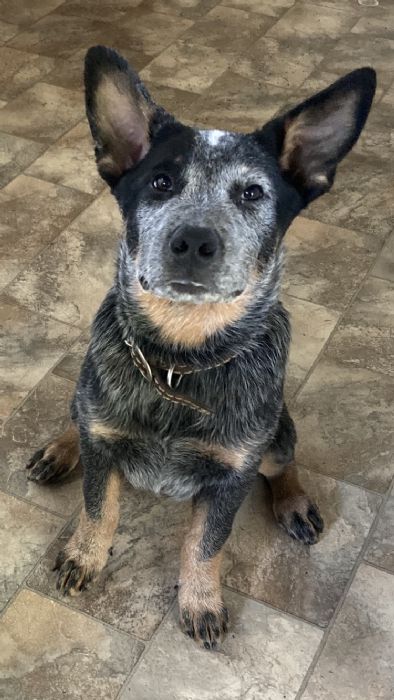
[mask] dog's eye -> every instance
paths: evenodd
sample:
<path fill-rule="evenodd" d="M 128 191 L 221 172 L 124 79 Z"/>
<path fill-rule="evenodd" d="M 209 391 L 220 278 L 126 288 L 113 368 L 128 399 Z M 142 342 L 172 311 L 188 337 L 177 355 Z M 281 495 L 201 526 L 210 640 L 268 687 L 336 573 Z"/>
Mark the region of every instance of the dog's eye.
<path fill-rule="evenodd" d="M 152 182 L 152 187 L 156 190 L 163 192 L 168 192 L 172 191 L 173 187 L 173 183 L 171 179 L 168 175 L 162 174 L 158 174 L 160 175 L 155 176 Z"/>
<path fill-rule="evenodd" d="M 254 201 L 259 199 L 264 196 L 264 192 L 261 186 L 256 184 L 252 184 L 243 191 L 242 198 L 245 201 Z"/>

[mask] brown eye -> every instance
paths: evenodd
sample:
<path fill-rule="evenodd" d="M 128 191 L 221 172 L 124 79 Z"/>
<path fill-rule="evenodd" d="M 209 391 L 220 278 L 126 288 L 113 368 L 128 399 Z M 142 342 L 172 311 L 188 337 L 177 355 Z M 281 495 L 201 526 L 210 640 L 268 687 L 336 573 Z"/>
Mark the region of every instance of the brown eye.
<path fill-rule="evenodd" d="M 256 201 L 264 196 L 264 192 L 261 186 L 256 184 L 252 184 L 243 191 L 242 198 L 245 201 Z"/>
<path fill-rule="evenodd" d="M 173 184 L 171 179 L 168 175 L 162 174 L 158 174 L 160 175 L 155 176 L 152 182 L 152 187 L 157 190 L 161 192 L 171 192 L 173 188 Z"/>

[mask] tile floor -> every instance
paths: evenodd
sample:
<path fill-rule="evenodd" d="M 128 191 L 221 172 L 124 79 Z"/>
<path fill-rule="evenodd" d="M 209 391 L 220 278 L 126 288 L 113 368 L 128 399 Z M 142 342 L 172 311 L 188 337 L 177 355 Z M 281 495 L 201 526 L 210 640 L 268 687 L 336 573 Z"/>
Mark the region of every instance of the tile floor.
<path fill-rule="evenodd" d="M 0 215 L 3 254 L 0 271 L 2 335 L 0 481 L 0 696 L 10 700 L 94 698 L 132 700 L 291 700 L 391 700 L 394 696 L 394 335 L 394 210 L 392 154 L 394 117 L 394 3 L 382 0 L 373 8 L 353 0 L 16 0 L 0 0 Z M 283 108 L 359 65 L 371 63 L 378 69 L 378 95 L 364 136 L 338 173 L 335 188 L 295 222 L 287 236 L 288 258 L 283 297 L 292 315 L 294 328 L 287 392 L 299 433 L 298 457 L 302 479 L 319 501 L 327 526 L 319 544 L 309 549 L 292 542 L 274 525 L 265 484 L 259 483 L 242 508 L 226 552 L 222 578 L 234 625 L 220 653 L 207 654 L 183 637 L 176 624 L 175 590 L 180 546 L 190 507 L 127 491 L 111 560 L 97 586 L 80 598 L 60 599 L 54 587 L 53 556 L 72 528 L 81 500 L 80 473 L 61 485 L 43 488 L 26 481 L 24 467 L 29 454 L 63 427 L 86 343 L 89 323 L 110 282 L 121 221 L 113 202 L 96 174 L 81 91 L 82 58 L 88 45 L 103 42 L 120 49 L 142 74 L 156 98 L 186 121 L 212 127 L 252 130 Z"/>

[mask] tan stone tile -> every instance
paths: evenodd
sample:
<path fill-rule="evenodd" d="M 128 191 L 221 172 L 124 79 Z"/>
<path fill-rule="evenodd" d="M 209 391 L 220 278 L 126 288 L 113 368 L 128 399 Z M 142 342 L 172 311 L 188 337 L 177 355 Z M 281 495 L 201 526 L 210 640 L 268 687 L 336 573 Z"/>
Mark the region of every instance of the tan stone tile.
<path fill-rule="evenodd" d="M 351 31 L 352 33 L 366 35 L 369 37 L 374 35 L 380 37 L 386 37 L 390 39 L 394 39 L 394 31 L 392 23 L 393 15 L 386 14 L 382 15 L 380 11 L 379 16 L 373 15 L 361 17 L 354 26 Z"/>
<path fill-rule="evenodd" d="M 296 0 L 223 0 L 220 5 L 242 9 L 256 13 L 260 13 L 267 16 L 274 17 L 280 17 L 284 12 L 295 4 Z"/>
<path fill-rule="evenodd" d="M 142 639 L 149 639 L 164 617 L 176 594 L 174 588 L 178 580 L 179 564 L 179 554 L 186 527 L 191 517 L 190 503 L 181 504 L 164 498 L 157 498 L 146 492 L 134 490 L 125 483 L 122 489 L 121 520 L 114 539 L 113 553 L 99 578 L 82 596 L 61 598 L 64 603 L 112 625 L 118 629 L 135 634 Z M 76 521 L 59 540 L 54 544 L 29 578 L 28 586 L 53 597 L 60 597 L 56 590 L 56 574 L 52 571 L 54 560 L 75 527 Z"/>
<path fill-rule="evenodd" d="M 71 348 L 70 350 L 54 368 L 53 373 L 58 376 L 63 377 L 72 381 L 77 381 L 79 376 L 81 366 L 87 350 L 89 341 L 89 333 L 84 333 Z"/>
<path fill-rule="evenodd" d="M 285 40 L 280 37 L 264 36 L 251 46 L 249 50 L 246 50 L 244 56 L 238 58 L 231 66 L 232 70 L 246 78 L 252 79 L 256 81 L 265 81 L 279 87 L 293 89 L 301 85 L 314 69 L 322 60 L 324 56 L 324 50 L 319 41 L 314 43 L 313 48 L 305 45 L 303 40 L 296 36 Z"/>
<path fill-rule="evenodd" d="M 80 474 L 77 469 L 66 481 L 51 485 L 40 485 L 28 480 L 25 467 L 34 452 L 62 432 L 70 421 L 70 405 L 75 389 L 74 383 L 49 374 L 32 392 L 26 401 L 9 420 L 3 429 L 0 439 L 0 469 L 2 488 L 62 515 L 71 515 L 81 502 L 82 496 Z"/>
<path fill-rule="evenodd" d="M 365 127 L 355 147 L 355 152 L 362 154 L 373 159 L 378 159 L 387 160 L 392 165 L 391 155 L 394 145 L 394 110 L 392 106 L 387 106 L 384 104 L 378 104 L 372 110 Z"/>
<path fill-rule="evenodd" d="M 76 222 L 73 227 L 63 231 L 56 240 L 34 259 L 32 263 L 22 271 L 7 289 L 8 296 L 16 300 L 25 307 L 32 310 L 39 309 L 41 317 L 52 318 L 84 328 L 90 325 L 115 276 L 115 264 L 119 235 L 101 228 L 88 232 L 78 231 Z"/>
<path fill-rule="evenodd" d="M 330 620 L 351 575 L 356 560 L 361 550 L 380 504 L 380 497 L 348 484 L 344 484 L 304 469 L 300 469 L 300 480 L 309 496 L 318 504 L 325 522 L 325 529 L 317 544 L 309 547 L 291 539 L 288 534 L 280 529 L 273 516 L 269 488 L 261 476 L 237 515 L 235 527 L 227 545 L 223 569 L 224 573 L 224 582 L 232 588 L 324 627 Z"/>
<path fill-rule="evenodd" d="M 2 526 L 0 532 L 0 567 L 1 571 L 0 588 L 0 609 L 6 604 L 38 560 L 52 540 L 56 536 L 65 522 L 59 517 L 43 511 L 12 496 L 0 492 L 0 510 Z"/>
<path fill-rule="evenodd" d="M 377 527 L 372 536 L 365 554 L 365 559 L 370 562 L 388 570 L 394 573 L 394 492 L 392 491 L 378 520 Z"/>
<path fill-rule="evenodd" d="M 205 89 L 209 88 L 215 79 L 222 75 L 228 66 L 228 58 L 224 57 L 220 52 L 211 47 L 204 47 L 181 41 L 177 41 L 157 57 L 146 67 L 140 73 L 142 79 L 158 84 L 196 93 L 200 93 Z"/>
<path fill-rule="evenodd" d="M 148 81 L 144 81 L 146 86 L 155 102 L 159 105 L 163 107 L 181 121 L 184 119 L 189 120 L 190 116 L 194 116 L 195 112 L 194 106 L 199 97 L 194 93 L 176 89 L 162 85 L 157 85 Z"/>
<path fill-rule="evenodd" d="M 394 82 L 385 93 L 384 97 L 382 99 L 382 105 L 389 105 L 394 108 Z"/>
<path fill-rule="evenodd" d="M 7 132 L 47 143 L 56 140 L 67 130 L 81 120 L 84 115 L 84 108 L 82 96 L 77 91 L 71 90 L 41 82 L 28 89 L 18 97 L 8 103 L 0 112 L 0 129 Z"/>
<path fill-rule="evenodd" d="M 69 230 L 87 233 L 94 235 L 96 233 L 101 236 L 113 234 L 114 239 L 122 232 L 123 222 L 119 207 L 115 199 L 106 188 L 103 193 L 92 202 L 72 223 L 69 227 Z"/>
<path fill-rule="evenodd" d="M 0 45 L 8 41 L 12 38 L 18 33 L 19 29 L 17 25 L 5 22 L 0 19 Z"/>
<path fill-rule="evenodd" d="M 159 13 L 147 12 L 144 6 L 141 6 L 124 17 L 118 25 L 117 44 L 118 47 L 128 46 L 132 45 L 134 51 L 141 51 L 146 55 L 151 56 L 155 56 L 169 46 L 188 29 L 193 25 L 193 22 L 185 18 Z M 181 85 L 175 87 L 183 88 Z"/>
<path fill-rule="evenodd" d="M 324 60 L 321 65 L 311 74 L 297 91 L 294 97 L 294 103 L 300 102 L 300 95 L 302 95 L 302 100 L 324 89 L 336 81 L 339 77 L 337 73 L 326 71 L 324 68 Z M 374 104 L 380 100 L 383 94 L 383 90 L 378 84 L 374 99 Z"/>
<path fill-rule="evenodd" d="M 219 50 L 222 54 L 228 52 L 241 54 L 272 25 L 273 20 L 263 15 L 255 14 L 239 9 L 217 6 L 200 19 L 183 35 L 182 39 L 205 46 L 210 46 Z"/>
<path fill-rule="evenodd" d="M 324 46 L 329 46 L 331 42 L 335 41 L 342 35 L 346 33 L 353 27 L 357 20 L 352 13 L 345 13 L 339 10 L 333 8 L 327 9 L 322 7 L 315 11 L 311 11 L 310 3 L 298 3 L 287 11 L 271 29 L 267 32 L 267 36 L 271 36 L 282 40 L 293 39 L 295 36 L 305 44 L 317 42 L 323 42 Z"/>
<path fill-rule="evenodd" d="M 327 356 L 350 366 L 362 367 L 375 371 L 379 371 L 394 376 L 394 282 L 370 277 L 364 284 L 330 340 L 327 350 Z"/>
<path fill-rule="evenodd" d="M 64 15 L 82 16 L 90 19 L 101 20 L 112 22 L 122 20 L 126 13 L 132 8 L 136 8 L 144 2 L 144 7 L 146 4 L 144 0 L 68 0 L 64 2 L 58 9 L 59 14 Z"/>
<path fill-rule="evenodd" d="M 246 599 L 231 592 L 226 592 L 225 601 L 229 608 L 232 621 L 232 628 L 225 641 L 220 653 L 208 653 L 200 648 L 191 640 L 185 640 L 178 626 L 177 613 L 174 609 L 161 627 L 148 652 L 120 695 L 120 700 L 179 700 L 201 698 L 212 700 L 238 700 L 242 698 L 276 700 L 284 698 L 294 698 L 321 639 L 321 631 L 307 624 L 251 600 Z"/>
<path fill-rule="evenodd" d="M 27 174 L 46 180 L 82 191 L 92 195 L 97 195 L 102 191 L 105 185 L 97 172 L 94 156 L 94 146 L 89 127 L 84 120 L 68 132 L 54 144 L 26 170 Z"/>
<path fill-rule="evenodd" d="M 3 187 L 14 178 L 44 151 L 46 145 L 36 142 L 1 132 L 0 135 L 0 187 Z"/>
<path fill-rule="evenodd" d="M 366 36 L 361 34 L 349 34 L 340 39 L 331 49 L 326 56 L 324 62 L 326 70 L 342 75 L 347 72 L 365 65 L 370 65 L 374 67 L 377 72 L 378 78 L 378 82 L 381 87 L 387 87 L 392 83 L 392 79 L 394 66 L 394 41 L 383 37 Z"/>
<path fill-rule="evenodd" d="M 20 25 L 31 24 L 35 22 L 41 17 L 52 11 L 61 4 L 63 0 L 15 0 L 11 3 L 6 0 L 0 0 L 0 18 L 3 20 Z"/>
<path fill-rule="evenodd" d="M 184 17 L 192 19 L 200 17 L 208 12 L 211 8 L 217 4 L 217 0 L 144 0 L 144 7 L 153 11 L 161 13 L 178 14 Z"/>
<path fill-rule="evenodd" d="M 334 362 L 328 359 L 321 359 L 298 396 L 293 408 L 298 434 L 298 458 L 301 463 L 323 473 L 381 492 L 386 490 L 393 476 L 392 454 L 394 447 L 394 434 L 392 430 L 394 391 L 394 381 L 388 376 Z"/>
<path fill-rule="evenodd" d="M 390 163 L 377 159 L 368 158 L 359 154 L 351 154 L 343 162 L 338 169 L 335 183 L 333 189 L 329 193 L 314 201 L 310 207 L 304 212 L 304 216 L 330 224 L 362 232 L 371 237 L 371 246 L 383 241 L 392 229 L 394 214 L 394 199 L 392 195 L 394 184 L 394 173 Z"/>
<path fill-rule="evenodd" d="M 321 306 L 283 294 L 283 304 L 290 314 L 292 333 L 292 337 L 286 382 L 286 392 L 290 397 L 295 393 L 311 368 L 332 332 L 339 318 L 339 313 Z"/>
<path fill-rule="evenodd" d="M 30 260 L 52 240 L 58 235 L 77 214 L 87 206 L 91 199 L 88 195 L 74 190 L 23 175 L 19 175 L 16 179 L 9 183 L 0 193 L 0 231 L 1 235 L 0 244 L 2 263 L 0 267 L 5 278 L 9 275 L 10 269 L 16 269 Z M 12 145 L 19 149 L 24 144 L 17 144 Z"/>
<path fill-rule="evenodd" d="M 372 269 L 371 274 L 381 278 L 388 279 L 394 282 L 394 232 L 388 239 L 376 261 L 375 265 Z"/>
<path fill-rule="evenodd" d="M 189 121 L 196 123 L 206 128 L 220 128 L 232 131 L 236 130 L 246 132 L 259 128 L 279 111 L 288 99 L 288 92 L 282 88 L 267 84 L 254 82 L 229 70 L 214 82 L 208 91 L 196 99 L 186 113 L 189 117 Z"/>
<path fill-rule="evenodd" d="M 0 624 L 0 693 L 4 692 L 8 700 L 15 700 L 23 698 L 39 698 L 43 700 L 54 700 L 59 697 L 90 700 L 114 700 L 143 650 L 141 643 L 63 606 L 27 590 L 22 590 L 5 614 Z"/>
<path fill-rule="evenodd" d="M 8 103 L 5 100 L 0 100 L 0 109 L 1 109 Z"/>
<path fill-rule="evenodd" d="M 338 700 L 341 696 L 350 700 L 391 700 L 393 693 L 392 661 L 394 654 L 393 608 L 394 590 L 394 577 L 363 564 L 359 569 L 348 593 L 343 606 L 331 631 L 329 638 L 303 696 L 303 700 Z"/>
<path fill-rule="evenodd" d="M 287 253 L 283 289 L 291 295 L 337 310 L 344 310 L 367 272 L 376 254 L 377 242 L 359 232 L 333 226 L 303 217 L 297 217 L 286 234 L 285 243 Z"/>
<path fill-rule="evenodd" d="M 18 35 L 10 44 L 15 48 L 56 57 L 68 58 L 78 50 L 101 42 L 105 44 L 105 27 L 107 26 L 108 43 L 112 44 L 111 25 L 87 17 L 62 15 L 58 11 L 47 15 Z"/>
<path fill-rule="evenodd" d="M 54 65 L 54 59 L 36 54 L 19 51 L 5 46 L 0 48 L 0 61 L 2 68 L 0 79 L 0 96 L 7 101 L 12 99 L 36 82 L 45 78 L 46 74 L 50 72 Z"/>
<path fill-rule="evenodd" d="M 1 333 L 3 362 L 0 372 L 2 384 L 0 396 L 0 419 L 6 419 L 27 395 L 36 384 L 62 356 L 78 335 L 78 330 L 52 320 L 47 320 L 22 307 L 16 302 L 3 294 L 1 298 Z"/>

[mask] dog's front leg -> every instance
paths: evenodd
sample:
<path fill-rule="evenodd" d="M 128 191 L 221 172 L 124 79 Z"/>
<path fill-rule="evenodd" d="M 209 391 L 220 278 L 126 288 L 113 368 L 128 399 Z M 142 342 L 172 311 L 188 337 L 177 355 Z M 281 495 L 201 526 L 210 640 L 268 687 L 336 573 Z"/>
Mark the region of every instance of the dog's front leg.
<path fill-rule="evenodd" d="M 89 449 L 82 452 L 82 460 L 84 471 L 83 485 L 84 499 L 84 505 L 77 528 L 65 547 L 58 555 L 55 567 L 58 571 L 57 589 L 65 594 L 76 595 L 85 589 L 90 582 L 96 577 L 105 566 L 119 518 L 119 494 L 121 477 L 120 473 L 108 457 L 98 450 Z"/>
<path fill-rule="evenodd" d="M 222 555 L 222 549 L 231 531 L 234 518 L 246 492 L 244 484 L 240 484 L 235 488 L 213 488 L 203 492 L 194 500 L 192 524 L 184 542 L 181 555 L 180 585 L 178 594 L 181 625 L 185 633 L 195 639 L 199 644 L 207 649 L 214 649 L 221 640 L 227 629 L 228 613 L 222 602 L 220 579 L 220 570 Z"/>

